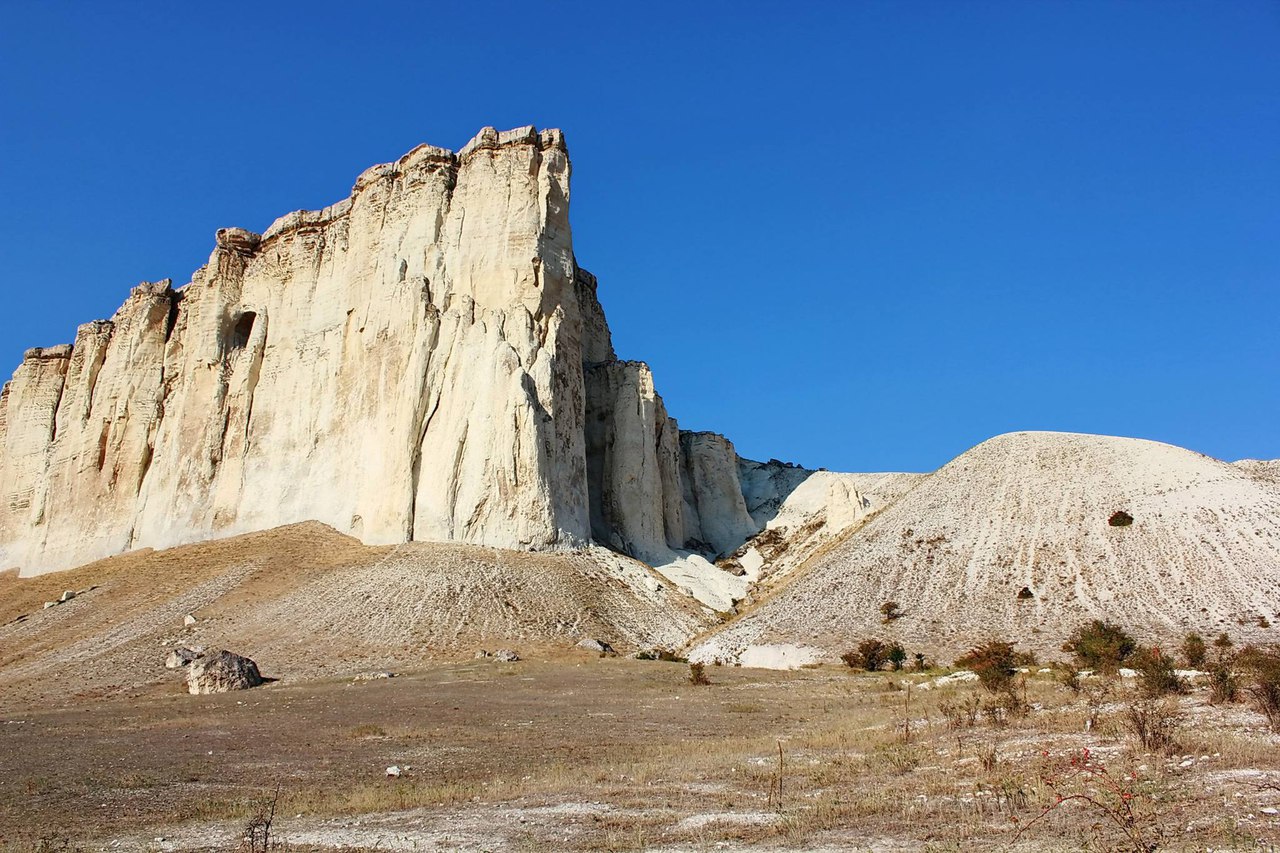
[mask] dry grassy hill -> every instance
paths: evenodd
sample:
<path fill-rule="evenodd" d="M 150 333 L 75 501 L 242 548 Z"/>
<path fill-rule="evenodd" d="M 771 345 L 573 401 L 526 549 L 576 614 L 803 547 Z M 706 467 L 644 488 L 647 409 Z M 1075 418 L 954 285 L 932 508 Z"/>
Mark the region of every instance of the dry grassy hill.
<path fill-rule="evenodd" d="M 676 647 L 710 623 L 706 614 L 640 563 L 598 549 L 573 553 L 526 553 L 474 546 L 419 543 L 369 548 L 318 523 L 309 523 L 158 552 L 142 551 L 104 560 L 70 571 L 20 580 L 13 571 L 0 576 L 0 696 L 13 701 L 57 702 L 73 694 L 86 698 L 140 689 L 174 679 L 162 667 L 167 647 L 178 644 L 225 647 L 255 658 L 266 675 L 290 680 L 321 676 L 347 676 L 367 669 L 411 667 L 431 658 L 468 656 L 475 648 L 512 647 L 525 654 L 557 654 L 584 637 L 606 638 L 621 651 L 650 645 Z M 79 593 L 71 600 L 46 609 L 65 589 Z M 183 626 L 188 612 L 197 617 L 195 626 Z"/>
<path fill-rule="evenodd" d="M 1255 472 L 1172 446 L 1142 440 L 1057 433 L 1015 433 L 994 438 L 965 453 L 909 491 L 870 522 L 818 554 L 753 609 L 696 645 L 696 657 L 735 660 L 750 646 L 799 643 L 831 656 L 872 635 L 947 658 L 989 636 L 1009 638 L 1042 651 L 1054 651 L 1081 621 L 1092 618 L 1112 619 L 1147 639 L 1171 640 L 1192 629 L 1261 641 L 1280 639 L 1280 609 L 1280 486 Z M 906 615 L 882 625 L 881 604 L 898 601 Z"/>

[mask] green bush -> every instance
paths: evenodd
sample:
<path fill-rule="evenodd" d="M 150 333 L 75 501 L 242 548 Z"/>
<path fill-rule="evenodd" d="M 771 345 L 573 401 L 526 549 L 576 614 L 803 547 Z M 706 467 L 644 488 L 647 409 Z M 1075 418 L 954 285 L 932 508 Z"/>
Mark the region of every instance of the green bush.
<path fill-rule="evenodd" d="M 1192 632 L 1187 635 L 1182 644 L 1181 649 L 1182 655 L 1188 667 L 1192 669 L 1199 669 L 1205 664 L 1207 653 L 1207 647 L 1202 637 L 1198 633 Z"/>
<path fill-rule="evenodd" d="M 1220 657 L 1210 668 L 1210 703 L 1215 704 L 1234 703 L 1238 699 L 1239 685 L 1233 667 L 1233 659 Z"/>
<path fill-rule="evenodd" d="M 886 656 L 894 671 L 900 671 L 907 656 L 907 653 L 901 644 L 895 642 L 890 645 Z"/>
<path fill-rule="evenodd" d="M 1116 625 L 1099 620 L 1093 620 L 1079 628 L 1062 647 L 1063 651 L 1073 654 L 1080 667 L 1106 673 L 1113 673 L 1132 656 L 1137 649 L 1137 644 L 1133 637 Z"/>
<path fill-rule="evenodd" d="M 1155 698 L 1168 695 L 1184 694 L 1188 691 L 1188 686 L 1184 679 L 1180 678 L 1176 673 L 1172 659 L 1162 653 L 1159 648 L 1148 648 L 1140 647 L 1131 657 L 1130 662 L 1133 668 L 1138 671 L 1140 685 L 1146 697 Z"/>

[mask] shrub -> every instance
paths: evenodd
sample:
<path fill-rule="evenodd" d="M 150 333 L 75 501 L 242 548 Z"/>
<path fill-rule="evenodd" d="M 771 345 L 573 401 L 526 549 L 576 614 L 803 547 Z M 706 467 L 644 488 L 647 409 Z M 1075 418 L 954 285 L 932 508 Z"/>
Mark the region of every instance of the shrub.
<path fill-rule="evenodd" d="M 884 623 L 886 624 L 903 616 L 899 603 L 895 601 L 886 601 L 881 606 L 880 611 L 884 617 Z"/>
<path fill-rule="evenodd" d="M 1236 655 L 1230 652 L 1234 644 L 1224 631 L 1213 642 L 1215 653 L 1214 660 L 1210 667 L 1210 703 L 1217 704 L 1234 702 L 1238 699 L 1239 686 L 1235 670 L 1236 664 Z"/>
<path fill-rule="evenodd" d="M 1109 525 L 1115 527 L 1124 527 L 1131 526 L 1134 520 L 1130 514 L 1122 510 L 1119 510 L 1112 514 L 1108 520 Z"/>
<path fill-rule="evenodd" d="M 1019 591 L 1016 597 L 1020 600 L 1028 600 L 1034 598 L 1034 595 L 1028 586 L 1024 586 Z"/>
<path fill-rule="evenodd" d="M 1215 704 L 1231 703 L 1236 701 L 1238 697 L 1238 683 L 1233 668 L 1231 660 L 1218 659 L 1210 668 L 1210 703 Z"/>
<path fill-rule="evenodd" d="M 917 652 L 914 656 L 914 667 L 917 672 L 924 672 L 928 667 L 924 654 Z"/>
<path fill-rule="evenodd" d="M 1149 701 L 1132 703 L 1127 710 L 1125 720 L 1132 732 L 1146 750 L 1153 752 L 1162 752 L 1171 753 L 1176 750 L 1175 734 L 1182 717 L 1176 703 L 1166 700 L 1161 702 Z"/>
<path fill-rule="evenodd" d="M 1240 661 L 1243 667 L 1248 670 L 1251 683 L 1245 689 L 1257 711 L 1263 714 L 1273 732 L 1280 732 L 1280 653 L 1273 651 L 1264 651 L 1250 646 L 1240 652 Z"/>
<path fill-rule="evenodd" d="M 840 657 L 849 667 L 869 671 L 878 671 L 887 659 L 889 648 L 885 643 L 875 639 L 869 639 L 861 642 L 856 650 L 847 652 Z"/>
<path fill-rule="evenodd" d="M 966 727 L 973 728 L 976 724 L 982 701 L 975 695 L 970 694 L 955 702 L 944 700 L 938 703 L 938 710 L 945 718 L 950 729 L 954 731 Z"/>
<path fill-rule="evenodd" d="M 1205 663 L 1207 652 L 1207 647 L 1202 637 L 1198 633 L 1192 632 L 1185 637 L 1181 647 L 1181 652 L 1185 662 L 1190 669 L 1200 669 Z"/>
<path fill-rule="evenodd" d="M 990 640 L 955 661 L 956 666 L 971 670 L 977 675 L 982 686 L 992 692 L 1011 691 L 1014 677 L 1019 667 L 1034 660 L 1030 655 L 1016 652 L 1012 643 L 995 640 Z"/>
<path fill-rule="evenodd" d="M 989 725 L 995 728 L 1005 728 L 1012 717 L 1024 715 L 1028 709 L 1021 700 L 1015 696 L 1011 688 L 1010 690 L 1002 692 L 982 703 L 981 710 Z"/>
<path fill-rule="evenodd" d="M 1058 662 L 1053 664 L 1056 680 L 1077 695 L 1081 692 L 1082 686 L 1080 672 L 1075 666 L 1068 664 Z"/>
<path fill-rule="evenodd" d="M 889 646 L 886 656 L 894 671 L 900 671 L 907 656 L 905 649 L 900 644 L 895 642 Z"/>
<path fill-rule="evenodd" d="M 1113 674 L 1137 650 L 1137 644 L 1133 637 L 1116 625 L 1099 620 L 1093 620 L 1079 628 L 1063 646 L 1062 650 L 1073 654 L 1081 667 Z"/>
<path fill-rule="evenodd" d="M 693 662 L 689 664 L 689 670 L 688 679 L 691 684 L 701 686 L 709 685 L 712 683 L 705 672 L 705 665 L 701 662 Z"/>
<path fill-rule="evenodd" d="M 1184 679 L 1177 675 L 1172 661 L 1169 657 L 1162 654 L 1159 648 L 1141 648 L 1131 657 L 1130 664 L 1138 671 L 1140 684 L 1145 695 L 1150 698 L 1156 698 L 1162 696 L 1188 693 L 1188 686 Z"/>

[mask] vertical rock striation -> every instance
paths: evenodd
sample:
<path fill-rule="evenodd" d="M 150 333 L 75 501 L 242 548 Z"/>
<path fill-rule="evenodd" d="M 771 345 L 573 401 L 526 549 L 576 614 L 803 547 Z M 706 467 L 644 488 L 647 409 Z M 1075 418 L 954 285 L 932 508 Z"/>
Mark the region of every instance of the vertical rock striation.
<path fill-rule="evenodd" d="M 744 505 L 733 446 L 717 435 L 680 433 L 667 414 L 645 364 L 617 361 L 593 277 L 576 265 L 568 219 L 570 165 L 561 132 L 527 127 L 501 133 L 487 127 L 457 153 L 425 145 L 360 175 L 349 198 L 319 211 L 297 211 L 278 220 L 261 235 L 237 228 L 219 230 L 210 260 L 180 289 L 165 281 L 138 285 L 112 319 L 80 326 L 74 345 L 30 350 L 0 396 L 0 569 L 17 565 L 27 574 L 64 568 L 137 547 L 162 547 L 315 519 L 372 544 L 434 539 L 518 548 L 571 548 L 593 539 L 645 560 L 663 560 L 674 550 L 728 552 L 758 529 Z"/>

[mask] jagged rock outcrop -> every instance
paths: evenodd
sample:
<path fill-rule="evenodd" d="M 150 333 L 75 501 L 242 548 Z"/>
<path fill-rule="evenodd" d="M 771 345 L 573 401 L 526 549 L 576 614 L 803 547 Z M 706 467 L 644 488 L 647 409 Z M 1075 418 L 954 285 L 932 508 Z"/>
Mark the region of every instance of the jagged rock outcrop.
<path fill-rule="evenodd" d="M 796 569 L 829 542 L 866 522 L 927 476 L 907 473 L 860 474 L 813 471 L 776 460 L 762 463 L 739 459 L 739 469 L 744 495 L 751 515 L 763 529 L 718 563 L 721 567 L 747 578 L 755 588 L 749 598 L 758 597 L 757 593 Z"/>
<path fill-rule="evenodd" d="M 738 457 L 732 444 L 722 435 L 706 432 L 681 432 L 680 447 L 683 465 L 683 491 L 684 511 L 695 542 L 704 543 L 703 550 L 710 550 L 718 554 L 732 550 L 760 529 L 747 510 L 738 473 Z"/>
<path fill-rule="evenodd" d="M 259 234 L 238 228 L 220 229 L 210 261 L 179 289 L 168 280 L 138 285 L 112 319 L 80 326 L 74 345 L 31 350 L 0 396 L 0 568 L 19 566 L 25 575 L 64 568 L 138 547 L 158 548 L 315 519 L 371 544 L 416 540 L 464 542 L 527 549 L 574 547 L 594 539 L 642 559 L 660 562 L 676 551 L 726 552 L 760 529 L 744 503 L 733 446 L 719 435 L 681 433 L 666 413 L 645 364 L 617 361 L 593 277 L 576 265 L 568 220 L 570 164 L 560 131 L 527 127 L 501 133 L 487 127 L 457 153 L 425 145 L 359 176 L 349 198 L 322 210 L 291 212 Z"/>

